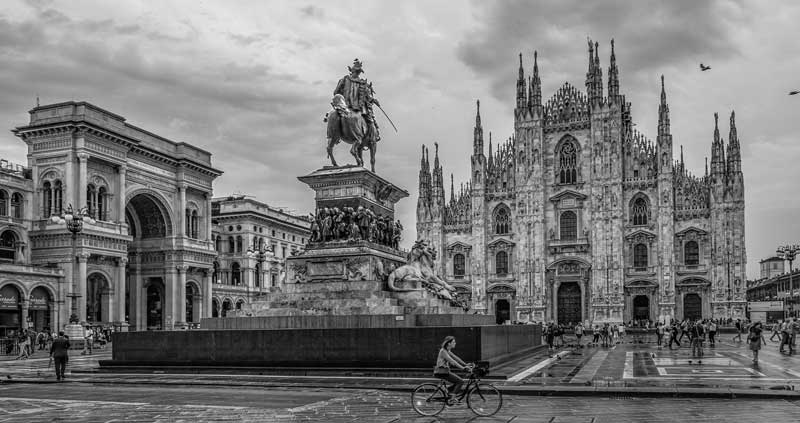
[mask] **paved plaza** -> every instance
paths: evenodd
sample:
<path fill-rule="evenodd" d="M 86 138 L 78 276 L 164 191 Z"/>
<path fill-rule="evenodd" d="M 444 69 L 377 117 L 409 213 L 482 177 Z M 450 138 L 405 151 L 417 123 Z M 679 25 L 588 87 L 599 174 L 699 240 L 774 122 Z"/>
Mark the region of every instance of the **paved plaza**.
<path fill-rule="evenodd" d="M 412 409 L 408 393 L 373 390 L 274 388 L 270 389 L 197 387 L 175 386 L 118 386 L 72 383 L 67 390 L 64 384 L 30 384 L 0 385 L 0 422 L 65 421 L 96 422 L 147 421 L 183 422 L 220 421 L 297 422 L 305 421 L 394 423 L 409 422 L 493 422 L 536 423 L 663 422 L 685 421 L 700 422 L 717 422 L 727 420 L 738 422 L 793 422 L 800 418 L 800 401 L 779 400 L 663 398 L 534 397 L 506 395 L 500 414 L 490 418 L 478 418 L 462 405 L 446 409 L 438 418 L 417 416 Z"/>

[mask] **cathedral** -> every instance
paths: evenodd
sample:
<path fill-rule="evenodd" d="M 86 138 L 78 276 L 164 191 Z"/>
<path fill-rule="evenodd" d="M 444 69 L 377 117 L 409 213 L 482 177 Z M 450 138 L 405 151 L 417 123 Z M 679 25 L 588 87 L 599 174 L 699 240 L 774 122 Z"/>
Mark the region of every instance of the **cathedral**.
<path fill-rule="evenodd" d="M 688 318 L 744 318 L 745 300 L 745 265 L 744 188 L 740 147 L 732 111 L 727 144 L 722 137 L 715 112 L 710 165 L 700 177 L 684 167 L 682 149 L 679 160 L 674 157 L 667 98 L 662 75 L 657 134 L 654 142 L 633 128 L 631 105 L 620 91 L 619 74 L 612 41 L 605 96 L 597 43 L 589 43 L 585 92 L 565 82 L 549 99 L 543 102 L 536 52 L 531 77 L 526 77 L 521 54 L 512 134 L 507 141 L 493 145 L 490 132 L 487 156 L 478 101 L 474 131 L 470 178 L 456 190 L 451 174 L 449 199 L 445 193 L 442 167 L 437 144 L 431 169 L 429 149 L 422 147 L 417 214 L 417 238 L 428 239 L 438 252 L 437 272 L 469 299 L 475 310 L 497 316 L 497 321 L 553 321 L 563 324 L 578 323 L 667 321 Z"/>

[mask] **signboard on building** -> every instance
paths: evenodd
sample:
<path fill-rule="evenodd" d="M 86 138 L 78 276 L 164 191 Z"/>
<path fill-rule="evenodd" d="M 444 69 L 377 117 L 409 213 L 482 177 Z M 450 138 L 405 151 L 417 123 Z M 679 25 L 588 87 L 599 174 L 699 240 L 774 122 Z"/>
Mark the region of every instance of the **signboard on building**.
<path fill-rule="evenodd" d="M 784 311 L 784 306 L 783 301 L 759 301 L 755 302 L 748 302 L 748 308 L 750 312 L 757 312 Z"/>

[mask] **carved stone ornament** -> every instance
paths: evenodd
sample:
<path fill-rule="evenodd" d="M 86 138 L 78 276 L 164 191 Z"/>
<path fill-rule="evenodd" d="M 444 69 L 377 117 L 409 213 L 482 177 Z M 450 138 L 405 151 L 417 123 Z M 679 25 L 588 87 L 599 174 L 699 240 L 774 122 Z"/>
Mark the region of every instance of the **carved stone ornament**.
<path fill-rule="evenodd" d="M 307 274 L 307 267 L 305 263 L 299 264 L 292 264 L 291 269 L 294 275 L 293 277 L 294 281 L 300 283 L 308 281 Z"/>

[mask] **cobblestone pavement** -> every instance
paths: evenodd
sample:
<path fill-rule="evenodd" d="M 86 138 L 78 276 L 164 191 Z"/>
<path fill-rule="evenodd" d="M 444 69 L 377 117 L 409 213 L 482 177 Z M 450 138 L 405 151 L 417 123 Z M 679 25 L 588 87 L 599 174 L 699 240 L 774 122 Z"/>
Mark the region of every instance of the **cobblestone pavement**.
<path fill-rule="evenodd" d="M 699 422 L 795 422 L 800 420 L 800 401 L 772 400 L 739 400 L 672 398 L 523 397 L 505 396 L 502 410 L 496 417 L 478 418 L 462 405 L 447 409 L 437 418 L 417 416 L 410 407 L 409 394 L 371 390 L 270 389 L 196 387 L 118 386 L 72 383 L 68 384 L 32 384 L 0 385 L 0 422 L 35 422 L 44 421 L 109 422 L 138 421 L 181 422 L 231 421 L 286 422 L 316 421 L 323 422 L 363 422 L 386 423 L 411 422 L 510 422 L 518 423 L 545 422 L 561 423 L 638 422 L 650 423 L 684 421 Z"/>

